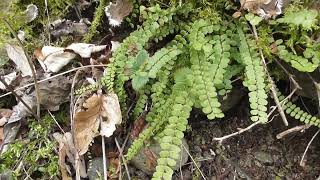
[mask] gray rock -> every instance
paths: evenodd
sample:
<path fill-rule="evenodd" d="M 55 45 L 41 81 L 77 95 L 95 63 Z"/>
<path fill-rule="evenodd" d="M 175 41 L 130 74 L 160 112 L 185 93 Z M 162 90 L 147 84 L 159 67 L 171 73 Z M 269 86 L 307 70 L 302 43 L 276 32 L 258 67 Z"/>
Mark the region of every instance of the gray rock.
<path fill-rule="evenodd" d="M 88 175 L 89 180 L 92 180 L 103 179 L 103 158 L 101 157 L 95 157 L 95 159 L 94 157 L 89 165 L 88 170 L 87 176 Z"/>
<path fill-rule="evenodd" d="M 257 151 L 259 152 L 255 152 L 254 155 L 256 159 L 260 162 L 264 164 L 268 163 L 269 164 L 273 163 L 274 161 L 272 157 L 273 156 L 268 153 L 263 151 Z"/>
<path fill-rule="evenodd" d="M 138 153 L 131 161 L 130 163 L 136 168 L 140 170 L 149 175 L 152 175 L 155 171 L 155 167 L 149 167 L 151 166 L 147 164 L 148 162 L 147 156 L 146 155 L 145 150 L 151 151 L 155 156 L 155 158 L 158 158 L 161 150 L 160 144 L 155 141 L 153 141 L 147 148 L 143 147 Z M 182 147 L 178 162 L 177 162 L 175 168 L 174 166 L 174 170 L 180 169 L 179 168 L 181 163 L 181 165 L 184 165 L 188 160 L 188 155 L 185 149 Z M 183 139 L 183 144 L 188 150 L 189 148 L 189 147 L 185 139 Z M 182 155 L 182 159 L 181 157 Z M 180 160 L 181 158 L 181 162 Z"/>

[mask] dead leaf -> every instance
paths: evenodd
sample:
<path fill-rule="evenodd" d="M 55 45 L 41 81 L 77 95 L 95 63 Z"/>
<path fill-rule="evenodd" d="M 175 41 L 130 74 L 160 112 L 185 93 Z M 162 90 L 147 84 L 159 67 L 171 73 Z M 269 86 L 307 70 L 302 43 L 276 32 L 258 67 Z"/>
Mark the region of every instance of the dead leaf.
<path fill-rule="evenodd" d="M 44 46 L 41 51 L 41 53 L 37 52 L 37 57 L 44 70 L 47 72 L 57 72 L 63 68 L 66 65 L 73 59 L 76 57 L 76 54 L 69 52 L 64 52 L 65 48 L 49 46 Z"/>
<path fill-rule="evenodd" d="M 139 135 L 141 131 L 142 131 L 145 126 L 146 122 L 145 121 L 145 113 L 144 113 L 138 117 L 139 118 L 135 120 L 134 123 L 133 128 L 130 135 L 132 139 L 136 139 Z"/>
<path fill-rule="evenodd" d="M 239 18 L 241 16 L 241 12 L 239 11 L 235 12 L 232 16 L 234 18 Z"/>
<path fill-rule="evenodd" d="M 122 120 L 120 107 L 117 95 L 115 94 L 102 95 L 101 93 L 92 95 L 82 106 L 87 109 L 76 113 L 75 118 L 74 126 L 75 128 L 75 132 L 76 146 L 78 150 L 80 155 L 82 155 L 86 153 L 92 140 L 99 134 L 98 129 L 101 121 L 101 126 L 100 135 L 110 137 L 116 129 L 116 124 L 121 124 Z"/>
<path fill-rule="evenodd" d="M 3 127 L 0 127 L 0 146 L 2 144 L 4 137 L 3 131 Z"/>
<path fill-rule="evenodd" d="M 59 105 L 69 100 L 69 96 L 71 84 L 72 77 L 59 76 L 49 81 L 42 82 L 39 87 L 40 91 L 40 103 L 42 108 L 45 108 L 50 110 L 55 111 L 59 110 Z M 29 111 L 21 101 L 13 108 L 12 114 L 8 120 L 8 123 L 4 127 L 5 143 L 10 143 L 15 139 L 16 135 L 19 130 L 20 126 L 20 121 L 31 115 Z M 27 93 L 27 89 L 21 98 L 29 105 L 31 109 L 35 110 L 37 105 L 36 102 L 36 94 L 33 88 L 29 88 L 34 91 Z"/>
<path fill-rule="evenodd" d="M 41 65 L 43 69 L 47 72 L 57 72 L 60 70 L 72 60 L 76 57 L 77 54 L 81 56 L 83 58 L 90 58 L 92 53 L 100 52 L 101 51 L 105 49 L 106 49 L 106 45 L 103 45 L 97 46 L 93 44 L 78 43 L 74 43 L 65 48 L 49 46 L 45 46 L 41 49 L 41 53 L 37 49 L 34 54 L 35 54 Z M 70 50 L 74 52 L 69 52 Z"/>
<path fill-rule="evenodd" d="M 129 0 L 117 0 L 116 3 L 110 3 L 105 9 L 105 13 L 109 20 L 109 24 L 113 26 L 119 26 L 122 22 L 124 18 L 130 14 L 133 8 L 133 5 L 131 1 Z"/>
<path fill-rule="evenodd" d="M 53 136 L 55 139 L 59 144 L 59 164 L 62 177 L 63 180 L 70 180 L 72 179 L 70 175 L 70 168 L 66 163 L 66 157 L 68 157 L 69 162 L 72 164 L 74 169 L 76 169 L 76 154 L 77 152 L 73 142 L 72 134 L 69 132 L 64 133 L 66 134 L 54 133 Z M 87 177 L 85 165 L 83 159 L 84 158 L 80 158 L 80 163 L 77 164 L 81 167 L 79 167 L 79 172 L 81 177 L 85 178 Z"/>
<path fill-rule="evenodd" d="M 24 52 L 22 47 L 16 45 L 6 44 L 5 47 L 9 58 L 15 63 L 17 67 L 16 68 L 22 72 L 22 77 L 28 76 L 32 76 L 32 71 L 29 65 L 28 60 Z"/>
<path fill-rule="evenodd" d="M 70 20 L 62 19 L 58 19 L 50 24 L 50 34 L 51 34 L 55 37 L 65 36 L 67 35 L 82 36 L 87 33 L 88 29 L 88 27 L 86 23 L 80 21 L 79 23 L 75 22 L 73 22 Z"/>
<path fill-rule="evenodd" d="M 4 79 L 7 84 L 10 85 L 12 82 L 13 81 L 16 79 L 17 75 L 17 74 L 16 72 L 12 72 L 12 73 L 6 75 L 1 78 Z M 0 81 L 0 89 L 5 90 L 6 90 L 6 86 L 2 83 Z"/>
<path fill-rule="evenodd" d="M 38 14 L 38 8 L 37 6 L 33 4 L 29 4 L 27 7 L 27 10 L 25 12 L 25 18 L 27 23 L 31 22 L 37 18 Z"/>
<path fill-rule="evenodd" d="M 155 168 L 157 164 L 157 156 L 152 150 L 148 148 L 144 148 L 144 153 L 146 156 L 146 164 L 148 169 L 155 169 Z"/>
<path fill-rule="evenodd" d="M 12 110 L 8 109 L 0 109 L 0 126 L 3 126 L 8 120 L 8 119 L 12 114 Z"/>
<path fill-rule="evenodd" d="M 108 176 L 112 179 L 118 178 L 120 170 L 120 162 L 119 158 L 113 158 L 109 160 L 110 162 L 109 169 L 108 167 L 109 171 Z"/>
<path fill-rule="evenodd" d="M 83 107 L 88 109 L 85 111 L 76 112 L 74 125 L 75 135 L 74 133 L 75 139 L 75 143 L 80 155 L 82 155 L 86 153 L 92 140 L 98 135 L 98 130 L 100 123 L 101 122 L 97 119 L 100 115 L 102 108 L 102 96 L 100 95 L 95 94 L 86 100 L 86 101 L 83 105 Z"/>
<path fill-rule="evenodd" d="M 67 50 L 71 50 L 82 57 L 83 58 L 90 58 L 92 53 L 100 52 L 101 51 L 105 49 L 106 49 L 106 45 L 98 45 L 82 43 L 73 43 L 66 48 Z"/>
<path fill-rule="evenodd" d="M 122 118 L 120 105 L 119 102 L 118 97 L 116 94 L 112 93 L 103 97 L 103 106 L 104 110 L 103 113 L 103 117 L 107 117 L 107 119 L 106 121 L 102 121 L 100 135 L 108 137 L 110 137 L 116 129 L 116 125 L 121 123 L 122 122 Z"/>

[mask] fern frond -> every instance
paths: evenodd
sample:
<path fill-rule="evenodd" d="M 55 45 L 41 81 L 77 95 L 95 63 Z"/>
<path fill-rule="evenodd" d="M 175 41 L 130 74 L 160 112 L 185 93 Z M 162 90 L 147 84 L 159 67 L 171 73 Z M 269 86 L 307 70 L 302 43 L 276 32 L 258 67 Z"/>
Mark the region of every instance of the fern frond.
<path fill-rule="evenodd" d="M 262 62 L 258 54 L 256 49 L 256 45 L 255 41 L 251 40 L 250 37 L 246 36 L 245 35 L 240 25 L 239 24 L 238 31 L 240 41 L 240 45 L 239 49 L 241 56 L 241 60 L 245 67 L 245 74 L 246 78 L 244 82 L 244 86 L 248 87 L 249 91 L 249 100 L 251 109 L 250 114 L 251 112 L 251 121 L 259 121 L 263 123 L 267 123 L 267 109 L 266 105 L 268 104 L 267 99 L 267 94 L 265 90 L 266 85 L 265 80 L 265 73 L 262 64 Z"/>

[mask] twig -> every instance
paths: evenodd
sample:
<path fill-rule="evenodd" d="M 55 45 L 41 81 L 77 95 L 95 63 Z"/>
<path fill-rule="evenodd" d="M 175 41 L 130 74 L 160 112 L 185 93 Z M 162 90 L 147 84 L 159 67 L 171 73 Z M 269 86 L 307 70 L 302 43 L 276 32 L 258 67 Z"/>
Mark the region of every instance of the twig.
<path fill-rule="evenodd" d="M 12 92 L 12 93 L 19 101 L 23 103 L 23 104 L 33 115 L 40 123 L 41 121 L 40 117 L 32 110 L 32 109 L 20 96 L 16 94 L 6 82 L 5 79 L 4 81 L 0 75 L 0 81 L 8 90 Z"/>
<path fill-rule="evenodd" d="M 200 169 L 196 162 L 191 155 L 186 147 L 182 144 L 181 145 L 185 150 L 193 162 L 195 166 L 201 175 L 204 180 L 206 180 L 206 178 Z M 181 154 L 182 156 L 182 151 Z"/>
<path fill-rule="evenodd" d="M 86 65 L 88 66 L 83 66 L 72 69 L 58 74 L 52 76 L 42 80 L 38 81 L 38 83 L 40 83 L 45 82 L 60 76 L 66 74 L 82 69 L 93 67 L 104 67 L 108 65 Z M 31 86 L 35 85 L 35 83 L 31 83 L 29 84 L 28 84 L 24 86 L 17 88 L 13 90 L 15 92 L 19 90 L 27 88 Z M 0 98 L 2 98 L 11 94 L 12 94 L 12 92 L 8 92 L 8 93 L 1 95 Z"/>
<path fill-rule="evenodd" d="M 242 133 L 247 131 L 259 124 L 261 124 L 261 122 L 260 121 L 256 121 L 256 122 L 247 127 L 243 129 L 241 128 L 237 128 L 239 129 L 238 131 L 222 137 L 217 138 L 213 138 L 213 140 L 219 141 L 219 144 L 222 144 L 222 140 L 223 141 L 227 139 L 237 135 L 242 134 Z M 274 112 L 276 108 L 273 108 L 269 113 L 267 117 L 268 118 L 270 117 L 273 112 Z"/>
<path fill-rule="evenodd" d="M 44 0 L 45 2 L 45 9 L 47 17 L 48 25 L 47 26 L 48 34 L 49 46 L 51 43 L 50 26 L 51 22 L 50 24 L 50 16 L 48 8 L 48 0 Z"/>
<path fill-rule="evenodd" d="M 50 110 L 47 110 L 49 114 L 55 122 L 57 126 L 58 126 L 61 131 L 61 133 L 62 131 L 64 135 L 65 133 L 65 132 L 57 121 L 55 117 L 51 112 Z"/>
<path fill-rule="evenodd" d="M 119 155 L 121 158 L 124 164 L 126 171 L 128 179 L 128 180 L 132 180 L 131 179 L 130 175 L 129 170 L 124 157 L 123 154 L 124 145 L 120 148 L 120 146 L 116 138 L 115 137 L 115 142 L 117 147 L 119 151 Z M 129 136 L 129 134 L 126 139 L 127 140 Z M 127 143 L 123 143 L 125 144 Z M 121 174 L 120 175 L 121 177 Z"/>
<path fill-rule="evenodd" d="M 299 162 L 300 166 L 304 166 L 303 163 L 303 161 L 308 150 L 312 142 L 319 133 L 320 132 L 320 128 L 313 136 L 312 138 L 309 142 L 304 152 L 300 162 L 300 164 Z"/>
<path fill-rule="evenodd" d="M 222 141 L 229 138 L 240 134 L 249 130 L 259 124 L 261 124 L 261 123 L 260 121 L 256 121 L 256 122 L 247 127 L 243 129 L 242 128 L 238 130 L 240 131 L 238 131 L 233 133 L 222 137 L 217 138 L 213 138 L 213 140 L 219 141 L 220 145 L 222 142 Z"/>
<path fill-rule="evenodd" d="M 102 145 L 103 159 L 103 168 L 104 180 L 107 180 L 107 169 L 106 160 L 107 162 L 106 155 L 105 144 L 105 140 L 104 136 L 101 136 L 102 140 Z"/>
<path fill-rule="evenodd" d="M 259 46 L 259 51 L 261 58 L 262 59 L 264 68 L 268 77 L 268 79 L 271 84 L 271 91 L 274 98 L 274 100 L 276 104 L 281 117 L 282 117 L 283 123 L 286 125 L 284 126 L 288 126 L 288 122 L 282 107 L 279 100 L 277 96 L 276 87 L 269 73 L 264 56 L 262 51 L 260 47 Z M 256 40 L 258 40 L 259 39 L 255 25 L 252 25 L 254 35 Z"/>
<path fill-rule="evenodd" d="M 275 138 L 280 139 L 287 135 L 291 133 L 300 131 L 301 132 L 309 128 L 310 126 L 311 128 L 311 125 L 305 124 L 306 125 L 302 125 L 291 128 L 280 133 L 275 136 L 277 137 Z"/>
<path fill-rule="evenodd" d="M 18 37 L 16 33 L 13 29 L 9 22 L 6 19 L 2 18 L 3 20 L 6 24 L 10 30 L 11 32 L 17 40 L 19 44 L 23 50 L 27 59 L 29 65 L 31 70 L 33 79 L 34 81 L 36 95 L 37 103 L 37 116 L 40 117 L 40 92 L 37 80 L 36 71 L 30 58 L 26 50 L 21 41 Z"/>
<path fill-rule="evenodd" d="M 80 72 L 80 70 L 77 70 L 75 76 L 74 75 L 71 88 L 71 92 L 70 105 L 70 116 L 72 128 L 73 130 L 74 122 L 74 88 L 76 80 Z M 72 134 L 74 134 L 73 132 Z"/>

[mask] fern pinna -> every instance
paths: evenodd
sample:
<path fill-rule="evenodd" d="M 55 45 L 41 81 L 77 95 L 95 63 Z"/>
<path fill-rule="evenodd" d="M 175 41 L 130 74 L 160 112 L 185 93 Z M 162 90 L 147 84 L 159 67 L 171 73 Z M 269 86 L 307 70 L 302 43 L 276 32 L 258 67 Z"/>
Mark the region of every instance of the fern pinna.
<path fill-rule="evenodd" d="M 213 22 L 209 20 L 199 19 L 192 12 L 189 4 L 161 9 L 159 5 L 147 8 L 141 6 L 140 13 L 144 22 L 122 42 L 119 48 L 114 52 L 101 83 L 107 92 L 116 92 L 120 99 L 123 112 L 127 114 L 125 83 L 130 82 L 137 95 L 137 101 L 132 115 L 135 119 L 145 112 L 148 125 L 133 142 L 125 156 L 127 161 L 131 160 L 150 138 L 157 139 L 162 149 L 157 162 L 156 171 L 153 175 L 153 179 L 171 179 L 181 148 L 184 133 L 187 129 L 188 119 L 192 108 L 199 108 L 207 115 L 208 119 L 218 119 L 224 117 L 218 97 L 227 96 L 232 87 L 232 78 L 236 76 L 241 77 L 243 84 L 248 90 L 251 120 L 257 122 L 264 123 L 268 122 L 267 109 L 268 89 L 265 70 L 259 52 L 259 45 L 250 31 L 250 27 L 244 19 L 230 21 L 229 17 L 220 16 L 228 20 Z M 293 67 L 301 71 L 310 72 L 317 68 L 319 53 L 315 52 L 316 47 L 310 47 L 311 50 L 305 52 L 303 57 L 295 54 L 279 43 L 275 54 Z M 283 102 L 285 110 L 289 115 L 306 123 L 319 126 L 320 120 L 304 112 L 299 108 L 287 100 Z M 165 39 L 167 43 L 152 54 L 149 45 Z M 285 100 L 283 96 L 279 94 L 279 101 Z"/>

